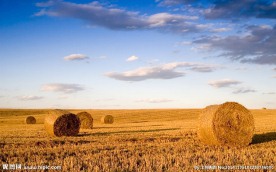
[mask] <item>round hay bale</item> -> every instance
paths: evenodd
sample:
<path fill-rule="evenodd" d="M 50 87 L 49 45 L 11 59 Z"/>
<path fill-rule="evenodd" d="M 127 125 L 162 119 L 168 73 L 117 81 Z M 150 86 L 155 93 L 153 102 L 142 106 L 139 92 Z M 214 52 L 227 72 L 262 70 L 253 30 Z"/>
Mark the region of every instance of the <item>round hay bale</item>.
<path fill-rule="evenodd" d="M 32 116 L 28 116 L 28 118 L 27 116 L 25 120 L 26 124 L 35 124 L 36 122 L 36 118 Z"/>
<path fill-rule="evenodd" d="M 213 145 L 241 146 L 245 146 L 249 144 L 252 140 L 253 135 L 254 131 L 254 119 L 252 113 L 243 106 L 238 103 L 234 102 L 227 102 L 220 105 L 215 105 L 207 106 L 202 112 L 199 117 L 199 122 L 198 135 L 201 141 L 206 144 Z"/>
<path fill-rule="evenodd" d="M 78 116 L 74 114 L 67 111 L 61 110 L 52 110 L 45 118 L 44 125 L 45 129 L 50 136 L 58 136 L 56 137 L 65 136 L 74 136 L 78 134 L 79 133 L 80 125 L 80 120 Z"/>
<path fill-rule="evenodd" d="M 268 109 L 264 107 L 261 109 L 265 110 Z"/>
<path fill-rule="evenodd" d="M 105 124 L 111 124 L 115 121 L 114 120 L 113 116 L 109 115 L 106 115 L 101 118 L 101 122 Z"/>
<path fill-rule="evenodd" d="M 92 114 L 90 114 L 87 112 L 79 112 L 81 113 L 77 113 L 78 118 L 79 117 L 81 125 L 80 124 L 80 128 L 85 129 L 92 129 L 93 127 L 93 119 L 91 115 Z"/>

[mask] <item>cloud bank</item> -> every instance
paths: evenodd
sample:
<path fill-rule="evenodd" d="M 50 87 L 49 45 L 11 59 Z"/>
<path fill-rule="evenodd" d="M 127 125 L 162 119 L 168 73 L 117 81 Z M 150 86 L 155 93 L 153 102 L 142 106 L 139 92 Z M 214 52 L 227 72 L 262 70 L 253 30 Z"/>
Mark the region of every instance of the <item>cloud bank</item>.
<path fill-rule="evenodd" d="M 251 93 L 256 92 L 258 92 L 256 90 L 248 88 L 239 88 L 233 91 L 234 94 L 239 94 L 250 93 L 253 92 Z"/>
<path fill-rule="evenodd" d="M 219 68 L 218 66 L 214 65 L 196 63 L 182 62 L 171 62 L 173 63 L 169 63 L 161 65 L 149 67 L 142 67 L 132 70 L 124 72 L 110 72 L 105 74 L 105 76 L 118 80 L 127 81 L 141 81 L 149 79 L 171 79 L 185 76 L 185 72 L 175 70 L 178 68 L 183 68 L 197 72 L 211 72 Z"/>
<path fill-rule="evenodd" d="M 169 6 L 182 5 L 196 8 L 200 10 L 204 9 L 204 17 L 208 19 L 233 19 L 248 18 L 252 17 L 257 18 L 261 18 L 276 19 L 276 3 L 275 1 L 261 0 L 216 0 L 212 1 L 198 0 L 164 0 L 160 2 L 160 5 L 165 6 Z"/>
<path fill-rule="evenodd" d="M 17 97 L 18 99 L 22 101 L 26 101 L 39 100 L 45 98 L 41 96 L 35 96 L 29 95 L 27 96 L 21 96 Z"/>
<path fill-rule="evenodd" d="M 209 81 L 208 85 L 209 84 L 211 86 L 218 88 L 225 87 L 229 87 L 233 85 L 237 85 L 243 83 L 241 82 L 236 80 L 228 79 L 223 79 L 221 80 L 217 80 Z"/>
<path fill-rule="evenodd" d="M 76 93 L 77 92 L 85 90 L 81 85 L 75 84 L 67 84 L 57 83 L 53 83 L 51 84 L 47 84 L 43 85 L 41 89 L 42 91 L 59 92 L 66 94 Z"/>
<path fill-rule="evenodd" d="M 197 24 L 192 21 L 199 19 L 197 16 L 190 16 L 177 14 L 163 13 L 158 13 L 151 15 L 142 15 L 138 12 L 134 12 L 121 9 L 117 8 L 107 7 L 104 6 L 98 2 L 94 2 L 86 4 L 80 4 L 55 0 L 44 3 L 36 3 L 37 7 L 43 8 L 34 16 L 43 16 L 60 17 L 73 18 L 77 19 L 82 20 L 93 26 L 98 26 L 114 30 L 126 30 L 149 29 L 156 29 L 162 31 L 168 31 L 176 33 L 181 33 L 198 32 L 207 28 L 208 27 L 202 24 Z"/>
<path fill-rule="evenodd" d="M 276 2 L 264 0 L 228 0 L 220 1 L 216 0 L 218 1 L 214 1 L 213 7 L 205 12 L 205 16 L 206 18 L 215 19 L 225 19 L 246 18 L 253 17 L 258 18 L 268 18 L 275 19 L 276 17 L 276 12 L 275 14 L 276 8 Z"/>
<path fill-rule="evenodd" d="M 228 36 L 224 37 L 220 36 L 209 36 L 198 39 L 192 42 L 202 47 L 202 45 L 207 46 L 209 50 L 214 50 L 221 51 L 224 52 L 220 54 L 221 57 L 225 57 L 230 59 L 234 61 L 239 61 L 243 63 L 247 63 L 264 64 L 276 65 L 276 47 L 275 49 L 276 41 L 276 26 L 272 27 L 265 25 L 259 26 L 247 26 L 246 30 L 248 34 L 244 36 Z"/>
<path fill-rule="evenodd" d="M 218 36 L 217 33 L 229 31 L 231 28 L 225 26 L 221 27 L 215 23 L 209 22 L 222 19 L 227 22 L 232 22 L 238 19 L 253 18 L 272 19 L 276 19 L 276 2 L 263 0 L 225 0 L 221 1 L 189 0 L 164 0 L 159 3 L 164 6 L 171 6 L 184 4 L 186 15 L 180 14 L 175 14 L 164 12 L 150 14 L 141 14 L 135 11 L 129 11 L 115 7 L 104 5 L 96 1 L 90 3 L 82 4 L 57 0 L 51 0 L 44 3 L 37 3 L 36 6 L 42 9 L 34 15 L 39 16 L 45 16 L 71 18 L 82 20 L 92 26 L 96 26 L 106 28 L 113 30 L 157 30 L 161 32 L 166 32 L 178 34 L 197 33 L 216 33 L 214 36 L 207 36 L 196 39 L 193 42 L 196 46 L 198 50 L 212 50 L 224 53 L 219 56 L 244 63 L 265 64 L 276 65 L 276 49 L 274 48 L 276 43 L 276 25 L 273 27 L 266 25 L 246 26 L 245 30 L 247 34 L 243 34 L 228 36 Z M 68 55 L 65 60 L 83 60 L 86 56 L 79 54 Z M 206 19 L 206 23 L 201 21 L 202 19 Z"/>

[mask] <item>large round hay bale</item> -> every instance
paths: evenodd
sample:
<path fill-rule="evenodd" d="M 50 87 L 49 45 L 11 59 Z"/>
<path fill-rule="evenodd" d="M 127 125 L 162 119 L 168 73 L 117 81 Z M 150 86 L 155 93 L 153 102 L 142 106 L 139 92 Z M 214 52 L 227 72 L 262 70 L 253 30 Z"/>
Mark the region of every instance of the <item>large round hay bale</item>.
<path fill-rule="evenodd" d="M 111 124 L 115 121 L 114 120 L 113 116 L 109 115 L 106 115 L 101 118 L 101 122 L 105 124 Z"/>
<path fill-rule="evenodd" d="M 36 122 L 36 118 L 32 116 L 28 116 L 28 118 L 27 116 L 25 120 L 26 124 L 35 124 Z"/>
<path fill-rule="evenodd" d="M 47 132 L 50 136 L 58 136 L 56 137 L 65 136 L 74 136 L 78 134 L 79 133 L 80 125 L 80 120 L 77 115 L 74 114 L 67 111 L 61 110 L 52 110 L 45 118 L 44 125 Z"/>
<path fill-rule="evenodd" d="M 81 125 L 80 124 L 80 128 L 85 129 L 92 129 L 93 127 L 93 119 L 91 115 L 92 114 L 90 114 L 87 112 L 79 112 L 81 113 L 77 113 L 78 118 L 79 117 Z"/>
<path fill-rule="evenodd" d="M 249 144 L 252 140 L 253 135 L 254 131 L 254 122 L 253 115 L 243 106 L 238 103 L 234 102 L 227 102 L 220 105 L 215 105 L 207 106 L 199 116 L 199 124 L 198 135 L 201 141 L 206 144 L 213 145 L 241 146 L 245 146 Z"/>

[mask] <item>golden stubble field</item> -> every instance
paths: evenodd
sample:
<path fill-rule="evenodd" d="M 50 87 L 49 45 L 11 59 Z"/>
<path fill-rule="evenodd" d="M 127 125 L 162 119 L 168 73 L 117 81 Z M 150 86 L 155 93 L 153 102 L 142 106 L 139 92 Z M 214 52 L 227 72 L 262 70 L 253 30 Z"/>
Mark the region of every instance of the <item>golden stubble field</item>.
<path fill-rule="evenodd" d="M 94 128 L 91 130 L 80 130 L 78 137 L 49 137 L 45 131 L 43 123 L 45 114 L 50 110 L 9 110 L 1 109 L 0 114 L 0 165 L 5 164 L 21 164 L 22 172 L 24 166 L 61 166 L 63 171 L 142 171 L 140 172 L 157 171 L 195 171 L 212 166 L 220 166 L 220 168 L 234 168 L 230 166 L 272 166 L 273 168 L 268 171 L 275 171 L 276 159 L 276 110 L 251 110 L 254 116 L 256 128 L 252 143 L 246 147 L 239 148 L 223 146 L 207 146 L 202 144 L 197 137 L 198 114 L 202 111 L 199 109 L 170 109 L 148 110 L 85 110 L 91 113 L 94 119 Z M 100 117 L 107 114 L 113 115 L 116 121 L 112 124 L 100 124 Z M 37 124 L 25 124 L 25 118 L 32 114 L 37 120 Z M 71 112 L 76 113 L 83 110 L 68 110 Z M 230 171 L 251 171 L 253 170 L 236 170 Z M 252 171 L 266 171 L 261 169 Z"/>

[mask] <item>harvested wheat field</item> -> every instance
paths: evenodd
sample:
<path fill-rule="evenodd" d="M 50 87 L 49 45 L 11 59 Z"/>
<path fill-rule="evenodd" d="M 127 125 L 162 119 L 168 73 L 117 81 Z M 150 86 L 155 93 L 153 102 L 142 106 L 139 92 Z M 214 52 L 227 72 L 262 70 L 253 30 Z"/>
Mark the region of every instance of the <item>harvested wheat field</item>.
<path fill-rule="evenodd" d="M 80 129 L 78 135 L 71 137 L 53 137 L 48 135 L 44 128 L 44 119 L 49 114 L 49 110 L 0 110 L 0 158 L 1 164 L 21 164 L 21 171 L 30 171 L 26 168 L 48 168 L 53 170 L 72 171 L 138 171 L 142 172 L 149 171 L 194 171 L 206 169 L 232 169 L 232 171 L 275 171 L 276 159 L 276 110 L 250 110 L 255 120 L 255 129 L 252 141 L 248 146 L 238 147 L 233 147 L 225 145 L 206 145 L 201 142 L 197 135 L 198 119 L 202 109 L 162 109 L 157 110 L 85 110 L 89 113 L 93 115 L 94 120 L 93 129 Z M 100 118 L 105 114 L 111 114 L 117 121 L 111 125 L 105 125 L 100 122 Z M 31 114 L 36 118 L 36 125 L 28 125 L 24 123 L 24 119 Z M 70 110 L 71 113 L 76 114 L 84 110 Z"/>

